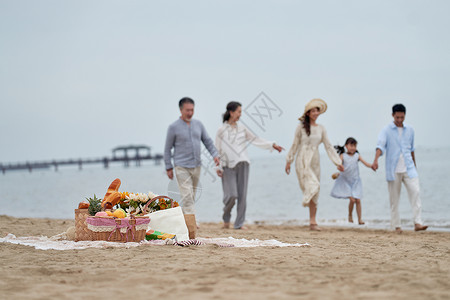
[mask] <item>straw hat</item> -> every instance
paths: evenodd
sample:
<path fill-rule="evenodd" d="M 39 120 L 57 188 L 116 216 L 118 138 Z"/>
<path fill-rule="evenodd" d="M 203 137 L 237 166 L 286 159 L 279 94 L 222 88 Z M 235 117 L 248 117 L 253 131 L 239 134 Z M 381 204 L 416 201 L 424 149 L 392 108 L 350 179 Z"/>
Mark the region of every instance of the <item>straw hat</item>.
<path fill-rule="evenodd" d="M 319 110 L 320 114 L 324 113 L 327 109 L 327 105 L 325 101 L 321 99 L 317 98 L 311 100 L 305 105 L 305 109 L 303 114 L 299 119 L 299 120 L 304 121 L 305 119 L 306 113 L 310 110 L 317 107 Z"/>

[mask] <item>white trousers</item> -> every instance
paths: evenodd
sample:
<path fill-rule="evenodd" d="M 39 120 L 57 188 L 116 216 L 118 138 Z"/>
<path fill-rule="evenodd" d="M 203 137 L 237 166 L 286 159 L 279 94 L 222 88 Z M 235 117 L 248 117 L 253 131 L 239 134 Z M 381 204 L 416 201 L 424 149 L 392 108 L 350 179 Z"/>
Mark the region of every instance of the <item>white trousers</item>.
<path fill-rule="evenodd" d="M 401 226 L 400 218 L 398 208 L 401 189 L 401 184 L 403 183 L 407 191 L 409 200 L 412 208 L 414 220 L 414 224 L 422 224 L 421 215 L 421 207 L 420 190 L 419 181 L 418 177 L 413 178 L 409 178 L 406 172 L 404 173 L 395 173 L 395 181 L 388 181 L 388 187 L 390 199 L 391 219 L 391 225 L 392 229 L 397 228 Z"/>
<path fill-rule="evenodd" d="M 195 196 L 200 176 L 201 171 L 201 167 L 191 168 L 187 168 L 175 166 L 175 172 L 181 197 L 181 201 L 180 205 L 182 208 L 184 214 L 195 214 L 195 209 L 194 205 L 195 201 Z"/>

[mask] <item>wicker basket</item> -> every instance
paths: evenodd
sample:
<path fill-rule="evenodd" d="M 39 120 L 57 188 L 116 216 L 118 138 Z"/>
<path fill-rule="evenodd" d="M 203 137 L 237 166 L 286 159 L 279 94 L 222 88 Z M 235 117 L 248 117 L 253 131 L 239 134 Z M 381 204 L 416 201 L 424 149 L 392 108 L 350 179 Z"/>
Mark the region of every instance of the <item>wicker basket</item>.
<path fill-rule="evenodd" d="M 91 231 L 87 228 L 86 219 L 90 216 L 88 212 L 88 209 L 75 209 L 75 241 L 81 241 L 92 240 L 92 235 Z"/>
<path fill-rule="evenodd" d="M 121 219 L 112 217 L 95 217 L 89 216 L 86 220 L 88 230 L 90 234 L 91 240 L 99 240 L 115 242 L 139 242 L 145 239 L 145 235 L 150 221 L 150 217 L 134 217 Z"/>

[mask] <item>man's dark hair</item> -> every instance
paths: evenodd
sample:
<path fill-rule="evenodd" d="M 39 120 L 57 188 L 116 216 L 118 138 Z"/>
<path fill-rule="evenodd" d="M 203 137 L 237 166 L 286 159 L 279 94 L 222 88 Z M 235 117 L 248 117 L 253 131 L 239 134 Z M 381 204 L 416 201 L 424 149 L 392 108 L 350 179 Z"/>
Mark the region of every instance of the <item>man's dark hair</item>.
<path fill-rule="evenodd" d="M 188 97 L 186 97 L 182 98 L 179 102 L 179 108 L 181 109 L 185 103 L 190 103 L 194 105 L 195 105 L 194 100 Z"/>
<path fill-rule="evenodd" d="M 406 107 L 402 104 L 395 104 L 392 108 L 392 113 L 395 114 L 397 112 L 401 112 L 406 113 Z"/>

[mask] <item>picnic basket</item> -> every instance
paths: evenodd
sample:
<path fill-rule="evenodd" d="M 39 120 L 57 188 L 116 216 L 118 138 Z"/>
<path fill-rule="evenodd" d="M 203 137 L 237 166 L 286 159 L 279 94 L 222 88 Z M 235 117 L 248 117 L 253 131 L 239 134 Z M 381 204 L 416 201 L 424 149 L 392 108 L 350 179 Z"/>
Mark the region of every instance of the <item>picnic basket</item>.
<path fill-rule="evenodd" d="M 92 240 L 92 236 L 91 231 L 87 228 L 86 219 L 90 216 L 87 208 L 85 209 L 75 209 L 75 241 L 81 241 Z"/>
<path fill-rule="evenodd" d="M 145 235 L 150 221 L 150 217 L 140 216 L 132 216 L 128 218 L 121 218 L 93 216 L 86 217 L 86 224 L 89 231 L 91 240 L 99 240 L 115 242 L 139 242 L 145 239 Z"/>

